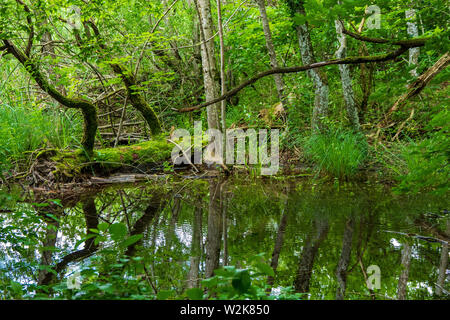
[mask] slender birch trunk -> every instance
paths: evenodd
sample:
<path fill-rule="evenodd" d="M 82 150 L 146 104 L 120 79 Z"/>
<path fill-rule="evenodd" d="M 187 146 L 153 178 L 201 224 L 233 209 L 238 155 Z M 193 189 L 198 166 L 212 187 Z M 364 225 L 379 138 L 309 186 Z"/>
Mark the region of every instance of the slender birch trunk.
<path fill-rule="evenodd" d="M 323 120 L 328 114 L 329 90 L 326 74 L 319 68 L 308 70 L 308 74 L 314 83 L 315 87 L 315 100 L 312 115 L 312 128 L 313 132 L 318 132 L 324 129 L 323 124 Z M 307 23 L 301 25 L 297 25 L 296 29 L 299 41 L 299 46 L 303 64 L 306 65 L 316 62 L 311 40 L 309 27 Z M 304 7 L 304 0 L 300 0 L 295 2 L 291 1 L 288 2 L 292 12 L 305 16 L 306 15 Z"/>
<path fill-rule="evenodd" d="M 221 90 L 221 95 L 224 95 L 226 92 L 226 85 L 225 62 L 225 51 L 224 40 L 223 27 L 221 7 L 221 0 L 217 0 L 218 27 L 219 31 L 220 49 L 220 68 Z M 221 129 L 225 134 L 226 128 L 226 99 L 221 101 L 221 107 L 220 105 L 221 113 Z"/>
<path fill-rule="evenodd" d="M 201 51 L 203 70 L 203 74 L 206 99 L 208 101 L 212 100 L 218 97 L 218 92 L 217 75 L 215 53 L 213 35 L 213 25 L 210 0 L 196 0 L 197 6 L 198 4 L 200 24 L 200 30 L 202 41 Z M 216 103 L 207 107 L 208 129 L 220 129 L 220 124 L 219 118 L 220 110 L 220 104 Z"/>
<path fill-rule="evenodd" d="M 276 54 L 273 43 L 272 38 L 269 22 L 266 11 L 265 0 L 256 0 L 257 4 L 258 4 L 264 33 L 266 42 L 266 46 L 269 54 L 271 67 L 274 69 L 279 67 Z M 274 74 L 274 78 L 279 99 L 283 107 L 285 106 L 286 98 L 284 94 L 285 86 L 282 74 Z"/>
<path fill-rule="evenodd" d="M 414 9 L 408 9 L 410 10 L 406 10 L 405 14 L 407 21 L 407 32 L 409 36 L 414 37 L 418 37 L 419 35 L 416 19 L 416 10 Z M 420 53 L 420 48 L 410 48 L 409 51 L 409 65 L 417 66 Z M 418 75 L 417 67 L 416 67 L 410 71 L 410 73 L 413 77 L 417 77 Z"/>
<path fill-rule="evenodd" d="M 350 73 L 350 69 L 348 65 L 339 65 L 339 68 L 344 99 L 346 104 L 347 114 L 350 122 L 352 126 L 355 131 L 360 131 L 360 125 L 358 113 L 356 105 L 354 93 L 352 85 L 352 79 Z M 336 58 L 341 59 L 346 57 L 347 48 L 347 44 L 346 37 L 343 33 L 343 27 L 340 21 L 336 20 L 335 24 L 337 36 L 339 43 L 339 47 L 336 53 Z"/>

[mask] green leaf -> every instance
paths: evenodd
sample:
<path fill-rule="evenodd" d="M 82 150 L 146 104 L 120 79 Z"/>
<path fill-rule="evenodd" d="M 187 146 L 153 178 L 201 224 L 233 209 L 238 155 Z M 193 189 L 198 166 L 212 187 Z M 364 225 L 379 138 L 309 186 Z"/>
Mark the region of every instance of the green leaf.
<path fill-rule="evenodd" d="M 123 239 L 126 236 L 127 232 L 127 227 L 122 223 L 115 223 L 111 225 L 109 229 L 111 236 L 111 237 L 114 241 L 118 241 Z"/>
<path fill-rule="evenodd" d="M 10 285 L 12 290 L 15 294 L 22 295 L 22 285 L 19 283 L 11 280 Z"/>
<path fill-rule="evenodd" d="M 98 223 L 98 227 L 97 225 L 98 230 L 103 231 L 107 230 L 109 226 L 109 224 L 104 222 L 99 224 Z"/>
<path fill-rule="evenodd" d="M 267 275 L 274 277 L 274 270 L 268 265 L 264 263 L 257 263 L 255 266 L 258 270 L 259 271 L 264 274 Z"/>
<path fill-rule="evenodd" d="M 234 289 L 238 291 L 241 294 L 246 293 L 250 287 L 251 285 L 251 279 L 248 270 L 238 270 L 235 275 L 232 281 L 232 285 Z"/>
<path fill-rule="evenodd" d="M 186 293 L 190 300 L 202 300 L 203 298 L 203 290 L 199 288 L 192 288 L 188 290 L 187 289 Z"/>
<path fill-rule="evenodd" d="M 173 293 L 173 291 L 169 290 L 162 290 L 158 292 L 157 297 L 158 300 L 167 300 Z"/>
<path fill-rule="evenodd" d="M 139 241 L 143 236 L 142 234 L 136 234 L 138 235 L 133 235 L 127 238 L 122 244 L 122 246 L 127 247 Z"/>

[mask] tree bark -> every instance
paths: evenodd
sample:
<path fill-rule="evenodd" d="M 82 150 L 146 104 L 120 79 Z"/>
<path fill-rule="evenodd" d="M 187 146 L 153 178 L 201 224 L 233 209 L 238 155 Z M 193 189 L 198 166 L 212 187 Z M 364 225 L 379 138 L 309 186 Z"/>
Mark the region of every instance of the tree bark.
<path fill-rule="evenodd" d="M 328 80 L 325 73 L 319 69 L 311 69 L 307 73 L 314 83 L 315 87 L 315 100 L 312 115 L 312 121 L 311 123 L 313 132 L 319 132 L 324 129 L 322 120 L 328 115 L 329 89 L 328 84 Z M 304 65 L 310 65 L 316 61 L 311 40 L 309 27 L 307 23 L 301 25 L 297 25 L 296 27 L 302 61 Z M 306 13 L 304 7 L 304 0 L 292 1 L 294 0 L 289 0 L 287 4 L 291 7 L 291 12 L 306 16 Z"/>
<path fill-rule="evenodd" d="M 195 0 L 198 5 L 198 9 L 200 24 L 200 32 L 202 39 L 201 51 L 204 82 L 206 100 L 209 101 L 218 97 L 218 90 L 217 75 L 215 53 L 213 35 L 213 22 L 211 12 L 210 0 Z M 220 104 L 214 104 L 207 107 L 208 129 L 220 129 L 220 123 L 219 119 L 220 109 Z"/>
<path fill-rule="evenodd" d="M 272 39 L 272 35 L 269 22 L 266 11 L 265 0 L 256 0 L 259 7 L 260 14 L 262 22 L 263 29 L 266 42 L 266 46 L 269 54 L 270 60 L 270 64 L 273 70 L 274 69 L 279 67 L 278 62 Z M 274 78 L 276 86 L 279 99 L 283 106 L 285 106 L 286 98 L 284 94 L 285 86 L 283 78 L 281 74 L 274 74 Z"/>
<path fill-rule="evenodd" d="M 355 131 L 360 131 L 360 124 L 352 84 L 352 79 L 350 74 L 350 70 L 348 65 L 339 65 L 342 89 L 347 111 L 347 113 L 350 123 Z M 335 25 L 337 36 L 339 43 L 339 47 L 336 53 L 336 58 L 341 59 L 346 58 L 347 46 L 347 42 L 346 37 L 343 33 L 343 27 L 340 21 L 336 20 Z"/>
<path fill-rule="evenodd" d="M 414 9 L 410 9 L 406 10 L 405 14 L 407 21 L 407 31 L 408 35 L 414 38 L 419 36 L 419 34 L 416 19 L 416 10 Z M 420 49 L 418 48 L 413 48 L 409 49 L 409 65 L 413 66 L 417 66 L 420 53 Z M 417 77 L 418 76 L 417 67 L 416 67 L 410 71 L 410 73 L 413 77 Z"/>
<path fill-rule="evenodd" d="M 216 181 L 210 181 L 209 191 L 209 195 L 210 199 L 209 202 L 208 225 L 208 230 L 206 244 L 206 257 L 205 278 L 211 278 L 214 274 L 214 270 L 219 267 L 219 261 L 221 245 L 222 233 L 223 226 L 222 225 L 222 214 L 220 208 L 220 200 L 221 186 L 220 182 Z"/>
<path fill-rule="evenodd" d="M 343 300 L 345 295 L 346 288 L 347 272 L 348 267 L 352 248 L 352 242 L 353 234 L 354 222 L 351 217 L 346 223 L 345 228 L 343 239 L 341 254 L 338 265 L 336 273 L 337 278 L 338 282 L 338 286 L 336 294 L 336 300 Z"/>

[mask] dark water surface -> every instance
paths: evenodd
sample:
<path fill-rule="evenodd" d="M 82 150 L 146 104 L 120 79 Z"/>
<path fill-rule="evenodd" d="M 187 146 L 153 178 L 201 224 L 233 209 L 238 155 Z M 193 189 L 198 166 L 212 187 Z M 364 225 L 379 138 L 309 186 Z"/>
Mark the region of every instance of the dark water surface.
<path fill-rule="evenodd" d="M 287 288 L 307 299 L 446 299 L 450 290 L 448 263 L 449 219 L 448 200 L 430 195 L 396 196 L 388 188 L 380 185 L 354 184 L 335 186 L 320 186 L 304 180 L 278 180 L 206 179 L 202 180 L 165 181 L 109 188 L 81 196 L 69 195 L 63 199 L 34 199 L 28 202 L 18 202 L 12 197 L 4 195 L 0 200 L 0 298 L 119 298 L 146 299 L 152 296 L 182 298 L 188 288 L 197 287 L 203 279 L 213 275 L 214 270 L 225 265 L 243 269 L 263 264 L 277 270 L 274 278 L 259 274 L 252 274 L 254 284 L 267 285 L 275 296 Z M 75 285 L 80 284 L 80 288 L 68 289 L 68 275 L 76 275 Z M 367 280 L 375 287 L 369 290 Z"/>

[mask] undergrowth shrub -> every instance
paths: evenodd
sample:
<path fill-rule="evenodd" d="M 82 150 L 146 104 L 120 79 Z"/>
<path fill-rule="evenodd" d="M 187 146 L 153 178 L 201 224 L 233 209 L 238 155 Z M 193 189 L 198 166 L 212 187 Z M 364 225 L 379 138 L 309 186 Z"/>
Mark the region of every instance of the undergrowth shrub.
<path fill-rule="evenodd" d="M 400 192 L 411 193 L 416 193 L 422 190 L 430 190 L 442 194 L 448 192 L 449 186 L 450 170 L 448 164 L 450 156 L 450 141 L 449 137 L 450 121 L 450 114 L 447 107 L 434 116 L 426 128 L 430 132 L 428 138 L 417 143 L 413 141 L 405 148 L 401 155 L 406 164 L 406 172 L 398 175 L 399 184 L 395 189 Z"/>

